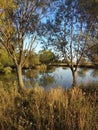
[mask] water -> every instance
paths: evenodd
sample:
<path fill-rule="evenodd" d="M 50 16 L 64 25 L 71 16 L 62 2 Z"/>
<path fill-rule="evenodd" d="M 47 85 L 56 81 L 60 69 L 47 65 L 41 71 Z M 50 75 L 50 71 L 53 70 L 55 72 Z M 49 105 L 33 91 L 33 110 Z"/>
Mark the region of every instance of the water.
<path fill-rule="evenodd" d="M 71 87 L 72 85 L 72 77 L 71 70 L 68 68 L 59 67 L 57 68 L 52 68 L 48 70 L 43 72 L 38 70 L 32 70 L 34 69 L 28 70 L 24 70 L 23 74 L 23 78 L 26 88 L 34 87 L 39 86 L 43 86 L 44 88 L 48 88 L 61 86 L 65 88 L 67 87 Z M 83 85 L 90 83 L 88 84 L 97 83 L 98 85 L 98 70 L 92 69 L 82 68 L 78 68 L 77 77 L 77 81 L 78 85 L 83 84 L 85 84 Z M 13 74 L 7 76 L 3 74 L 1 75 L 0 76 L 0 81 L 3 81 L 5 85 L 6 82 L 7 84 L 12 80 L 13 82 L 17 80 L 16 74 L 15 73 L 11 73 Z"/>
<path fill-rule="evenodd" d="M 72 74 L 70 69 L 68 68 L 59 67 L 57 68 L 53 68 L 43 73 L 37 70 L 32 70 L 28 71 L 26 70 L 23 76 L 23 78 L 25 82 L 25 84 L 28 84 L 25 86 L 32 87 L 38 85 L 42 86 L 46 88 L 55 87 L 61 86 L 65 88 L 67 87 L 71 87 L 72 85 Z M 77 77 L 77 81 L 78 85 L 82 84 L 86 84 L 95 83 L 95 81 L 98 85 L 98 70 L 92 69 L 82 68 L 78 68 Z"/>

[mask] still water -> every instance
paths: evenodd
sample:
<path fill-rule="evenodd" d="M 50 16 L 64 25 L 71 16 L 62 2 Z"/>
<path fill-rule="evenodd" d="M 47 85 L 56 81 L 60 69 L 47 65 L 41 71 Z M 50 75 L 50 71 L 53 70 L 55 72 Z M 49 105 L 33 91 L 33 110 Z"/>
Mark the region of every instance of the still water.
<path fill-rule="evenodd" d="M 34 87 L 38 86 L 42 86 L 47 89 L 48 88 L 61 86 L 65 88 L 67 87 L 71 87 L 72 83 L 72 75 L 70 69 L 66 67 L 67 68 L 59 67 L 57 68 L 52 68 L 46 71 L 34 70 L 35 69 L 28 70 L 24 70 L 23 73 L 23 78 L 26 88 Z M 94 70 L 96 69 L 81 68 L 78 68 L 77 77 L 77 81 L 78 85 L 83 84 L 84 84 L 84 85 L 89 83 L 90 84 L 97 83 L 98 85 L 98 69 Z M 17 80 L 16 74 L 14 73 L 13 73 L 9 75 L 0 74 L 0 81 L 2 81 L 5 83 L 3 84 L 7 84 L 11 81 L 13 81 L 13 82 Z"/>
<path fill-rule="evenodd" d="M 41 72 L 37 70 L 31 70 L 27 71 L 27 69 L 24 73 L 23 78 L 26 85 L 26 86 L 31 87 L 39 85 L 44 87 L 47 88 L 61 86 L 65 88 L 67 87 L 71 87 L 72 85 L 72 74 L 70 69 L 66 67 L 67 68 L 59 67 L 58 68 L 54 68 L 50 69 L 49 70 L 45 72 Z M 77 77 L 77 81 L 78 85 L 85 84 L 90 84 L 97 83 L 98 85 L 98 70 L 85 68 L 78 68 Z"/>

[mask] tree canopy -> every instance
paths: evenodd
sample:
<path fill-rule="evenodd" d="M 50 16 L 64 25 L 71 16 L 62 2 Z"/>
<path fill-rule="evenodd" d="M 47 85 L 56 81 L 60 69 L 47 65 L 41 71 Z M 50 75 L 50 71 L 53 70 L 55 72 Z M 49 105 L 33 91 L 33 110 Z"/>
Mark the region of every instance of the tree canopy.
<path fill-rule="evenodd" d="M 38 25 L 42 17 L 43 17 L 47 10 L 47 6 L 49 6 L 49 2 L 45 0 L 39 0 L 41 1 L 36 0 L 32 1 L 33 0 L 23 0 L 25 1 L 19 0 L 11 0 L 7 1 L 5 0 L 1 2 L 0 3 L 0 42 L 5 48 L 12 59 L 16 67 L 17 73 L 18 81 L 20 88 L 24 88 L 24 86 L 22 78 L 22 69 L 28 57 L 27 58 L 27 53 L 32 50 L 34 42 L 36 38 L 36 30 L 38 29 Z M 28 36 L 29 38 L 29 42 L 27 41 L 26 43 L 25 41 Z M 24 48 L 26 49 L 25 53 L 24 55 Z M 25 58 L 24 57 L 25 54 Z"/>
<path fill-rule="evenodd" d="M 49 64 L 55 62 L 56 58 L 55 54 L 51 51 L 47 50 L 44 50 L 40 52 L 39 55 L 39 59 L 41 63 L 45 64 Z"/>
<path fill-rule="evenodd" d="M 55 7 L 55 13 L 54 17 L 51 16 L 47 18 L 47 20 L 45 24 L 43 24 L 41 30 L 42 30 L 41 34 L 45 36 L 47 40 L 48 44 L 47 42 L 46 46 L 52 46 L 53 49 L 54 47 L 54 51 L 58 53 L 60 57 L 64 59 L 70 69 L 71 69 L 73 77 L 73 84 L 77 83 L 76 82 L 75 74 L 79 65 L 81 62 L 83 58 L 87 57 L 90 59 L 91 59 L 90 55 L 93 50 L 94 49 L 90 49 L 95 46 L 95 47 L 98 46 L 97 42 L 98 40 L 98 36 L 97 32 L 98 28 L 98 14 L 97 16 L 98 9 L 98 5 L 97 1 L 92 1 L 94 0 L 89 1 L 73 0 L 62 0 L 64 1 L 58 0 L 53 7 L 54 9 Z M 92 11 L 95 11 L 95 14 L 93 15 Z M 97 56 L 97 51 L 95 52 Z M 93 53 L 95 57 L 96 57 L 94 53 Z M 95 4 L 95 9 L 94 7 Z M 87 55 L 88 53 L 88 57 Z"/>

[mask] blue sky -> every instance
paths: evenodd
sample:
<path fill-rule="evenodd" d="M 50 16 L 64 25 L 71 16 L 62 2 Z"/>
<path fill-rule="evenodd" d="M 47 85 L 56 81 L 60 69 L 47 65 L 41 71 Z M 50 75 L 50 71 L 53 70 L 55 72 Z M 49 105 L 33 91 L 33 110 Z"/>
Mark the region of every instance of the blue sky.
<path fill-rule="evenodd" d="M 36 53 L 38 53 L 41 49 L 42 51 L 42 43 L 41 45 L 40 41 L 35 41 L 33 45 L 33 46 L 32 50 L 33 48 Z M 28 44 L 29 44 L 31 40 L 30 37 L 26 37 L 25 42 L 24 40 L 25 45 L 24 43 L 24 49 L 27 43 Z"/>

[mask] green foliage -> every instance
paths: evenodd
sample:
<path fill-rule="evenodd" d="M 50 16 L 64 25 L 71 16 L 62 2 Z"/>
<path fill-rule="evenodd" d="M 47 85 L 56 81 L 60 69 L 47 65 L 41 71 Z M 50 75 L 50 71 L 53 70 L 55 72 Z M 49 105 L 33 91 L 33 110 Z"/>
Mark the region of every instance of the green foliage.
<path fill-rule="evenodd" d="M 40 52 L 39 57 L 41 63 L 45 64 L 49 64 L 55 61 L 56 57 L 54 53 L 48 50 L 44 50 Z"/>
<path fill-rule="evenodd" d="M 36 70 L 29 69 L 28 71 L 27 69 L 26 75 L 27 77 L 35 79 L 33 78 L 37 78 L 38 74 L 38 72 L 40 71 Z"/>
<path fill-rule="evenodd" d="M 6 75 L 11 74 L 12 69 L 10 68 L 12 67 L 5 67 L 3 70 Z"/>
<path fill-rule="evenodd" d="M 4 48 L 0 48 L 0 63 L 5 67 L 12 66 L 13 65 L 13 61 L 12 60 L 9 56 L 7 52 Z"/>
<path fill-rule="evenodd" d="M 31 66 L 31 68 L 34 67 L 39 64 L 39 58 L 37 54 L 33 51 L 29 51 L 31 52 L 28 52 L 28 57 L 24 66 L 29 67 L 30 68 Z"/>
<path fill-rule="evenodd" d="M 4 70 L 3 69 L 3 65 L 4 64 L 0 63 L 0 71 Z"/>
<path fill-rule="evenodd" d="M 36 35 L 35 32 L 37 31 L 41 18 L 47 11 L 46 7 L 50 5 L 48 3 L 51 1 L 41 0 L 22 0 L 24 1 L 18 0 L 11 0 L 7 1 L 5 0 L 1 2 L 0 3 L 0 42 L 4 48 L 5 48 L 8 53 L 10 57 L 13 61 L 15 68 L 16 66 L 17 76 L 18 82 L 20 87 L 23 88 L 24 86 L 22 76 L 22 69 L 27 60 L 27 56 L 29 56 L 29 52 L 33 49 L 33 43 L 34 43 L 36 38 L 35 35 Z M 26 39 L 29 35 L 30 37 L 30 38 L 28 42 L 26 44 Z M 24 49 L 28 49 L 25 51 L 25 55 L 24 53 Z M 32 64 L 34 63 L 35 65 L 34 61 Z M 30 56 L 29 58 L 31 59 Z M 36 62 L 38 62 L 37 60 Z M 30 63 L 31 65 L 31 62 Z"/>
<path fill-rule="evenodd" d="M 40 71 L 41 72 L 45 72 L 47 70 L 47 66 L 45 64 L 41 64 L 41 65 L 36 66 L 36 69 Z"/>

